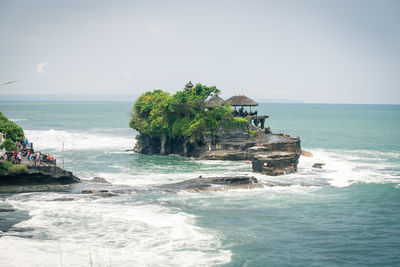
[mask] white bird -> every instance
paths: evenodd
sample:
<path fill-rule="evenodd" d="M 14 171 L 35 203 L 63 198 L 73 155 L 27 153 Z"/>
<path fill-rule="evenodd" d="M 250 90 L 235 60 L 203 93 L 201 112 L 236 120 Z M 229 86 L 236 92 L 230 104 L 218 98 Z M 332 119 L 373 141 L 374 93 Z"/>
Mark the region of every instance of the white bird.
<path fill-rule="evenodd" d="M 1 83 L 0 86 L 2 86 L 10 84 L 21 81 L 22 80 L 12 80 L 14 81 L 10 81 L 3 83 Z"/>

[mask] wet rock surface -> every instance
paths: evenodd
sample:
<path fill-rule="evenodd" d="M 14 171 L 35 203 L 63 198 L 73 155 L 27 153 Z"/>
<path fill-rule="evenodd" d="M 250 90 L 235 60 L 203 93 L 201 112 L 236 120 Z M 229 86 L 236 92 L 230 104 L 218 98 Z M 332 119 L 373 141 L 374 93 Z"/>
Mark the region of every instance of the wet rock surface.
<path fill-rule="evenodd" d="M 13 227 L 13 225 L 30 218 L 28 211 L 18 210 L 14 208 L 10 205 L 5 203 L 0 203 L 0 237 L 6 235 L 14 235 L 19 232 L 23 231 L 25 229 Z"/>
<path fill-rule="evenodd" d="M 157 137 L 151 137 L 140 134 L 136 136 L 137 142 L 133 151 L 138 153 L 149 154 L 160 154 L 164 155 L 173 154 L 178 154 L 182 156 L 193 157 L 203 160 L 247 160 L 256 161 L 253 165 L 253 171 L 268 175 L 281 175 L 297 171 L 298 158 L 301 154 L 300 139 L 291 137 L 285 134 L 275 134 L 268 131 L 264 131 L 254 126 L 249 125 L 250 129 L 258 134 L 251 135 L 249 129 L 238 128 L 233 130 L 219 129 L 215 137 L 204 135 L 202 140 L 191 143 L 181 139 L 172 139 Z M 260 160 L 262 164 L 267 164 L 264 169 L 259 167 Z"/>
<path fill-rule="evenodd" d="M 100 177 L 96 177 L 92 179 L 91 182 L 97 183 L 101 183 L 110 184 L 105 178 Z"/>
<path fill-rule="evenodd" d="M 313 164 L 312 168 L 317 168 L 322 169 L 322 167 L 326 164 L 324 163 L 317 163 Z"/>
<path fill-rule="evenodd" d="M 70 184 L 79 183 L 80 179 L 71 172 L 54 165 L 40 165 L 38 166 L 27 166 L 27 170 L 15 173 L 11 172 L 3 173 L 0 177 L 0 193 L 20 193 L 29 192 L 52 191 L 64 191 L 70 189 Z"/>
<path fill-rule="evenodd" d="M 202 177 L 186 180 L 181 182 L 169 184 L 162 185 L 155 187 L 162 190 L 171 191 L 179 191 L 183 190 L 191 192 L 216 191 L 221 191 L 235 189 L 243 189 L 262 188 L 264 185 L 259 184 L 257 179 L 255 177 L 241 176 L 235 177 L 218 177 L 200 178 Z"/>
<path fill-rule="evenodd" d="M 288 174 L 297 171 L 297 167 L 298 161 L 300 155 L 298 153 L 282 152 L 272 152 L 264 154 L 258 154 L 253 157 L 252 163 L 253 171 L 268 175 L 274 176 Z"/>

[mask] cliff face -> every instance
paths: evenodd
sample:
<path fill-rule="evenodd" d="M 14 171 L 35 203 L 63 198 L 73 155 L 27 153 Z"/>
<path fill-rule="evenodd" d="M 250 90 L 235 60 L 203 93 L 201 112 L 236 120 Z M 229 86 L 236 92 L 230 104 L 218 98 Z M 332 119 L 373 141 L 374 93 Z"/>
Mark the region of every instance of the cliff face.
<path fill-rule="evenodd" d="M 0 175 L 0 185 L 36 185 L 59 184 L 68 184 L 80 182 L 80 179 L 74 176 L 71 172 L 54 165 L 42 165 L 38 166 L 27 166 L 28 169 L 25 171 L 14 173 L 10 172 Z"/>
<path fill-rule="evenodd" d="M 262 173 L 268 175 L 280 175 L 296 171 L 297 167 L 298 159 L 301 153 L 300 139 L 291 137 L 283 134 L 274 134 L 269 131 L 262 130 L 249 124 L 245 127 L 241 126 L 232 128 L 222 124 L 214 137 L 205 133 L 200 141 L 190 142 L 186 139 L 182 138 L 173 139 L 165 137 L 152 137 L 140 134 L 136 137 L 137 142 L 133 151 L 144 154 L 159 154 L 163 155 L 172 154 L 178 154 L 182 156 L 211 160 L 251 160 L 253 163 L 253 171 Z"/>

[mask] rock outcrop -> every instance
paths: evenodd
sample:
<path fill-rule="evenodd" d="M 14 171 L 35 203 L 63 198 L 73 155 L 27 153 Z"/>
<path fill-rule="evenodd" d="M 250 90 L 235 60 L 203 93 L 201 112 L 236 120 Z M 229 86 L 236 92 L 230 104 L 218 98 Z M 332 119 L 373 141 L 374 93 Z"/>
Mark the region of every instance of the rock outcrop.
<path fill-rule="evenodd" d="M 324 163 L 316 163 L 314 164 L 313 164 L 312 168 L 321 168 L 319 169 L 324 168 L 322 167 L 326 164 Z"/>
<path fill-rule="evenodd" d="M 134 149 L 135 152 L 145 154 L 160 154 L 162 155 L 173 154 L 207 160 L 249 160 L 253 161 L 253 170 L 268 175 L 280 175 L 297 171 L 298 158 L 301 154 L 300 139 L 291 137 L 285 134 L 274 134 L 270 130 L 262 129 L 253 125 L 249 122 L 247 126 L 242 126 L 234 128 L 221 125 L 215 135 L 203 134 L 203 138 L 199 141 L 190 142 L 182 138 L 175 139 L 163 137 L 152 137 L 141 134 L 136 136 L 137 142 Z"/>
<path fill-rule="evenodd" d="M 73 175 L 73 173 L 65 170 L 55 165 L 51 165 L 43 164 L 44 165 L 32 166 L 27 166 L 27 170 L 19 172 L 8 172 L 0 174 L 0 185 L 45 185 L 58 184 L 62 185 L 80 182 L 80 179 Z"/>
<path fill-rule="evenodd" d="M 297 167 L 298 161 L 300 155 L 298 153 L 284 152 L 271 152 L 263 154 L 256 154 L 253 159 L 252 162 L 253 171 L 257 172 L 261 172 L 263 174 L 274 176 L 288 174 L 297 171 Z"/>
<path fill-rule="evenodd" d="M 236 177 L 218 177 L 200 178 L 191 179 L 176 183 L 158 186 L 158 189 L 172 191 L 179 191 L 183 190 L 191 192 L 216 191 L 221 191 L 235 189 L 243 189 L 262 188 L 263 186 L 259 184 L 257 179 L 253 177 L 241 176 Z"/>

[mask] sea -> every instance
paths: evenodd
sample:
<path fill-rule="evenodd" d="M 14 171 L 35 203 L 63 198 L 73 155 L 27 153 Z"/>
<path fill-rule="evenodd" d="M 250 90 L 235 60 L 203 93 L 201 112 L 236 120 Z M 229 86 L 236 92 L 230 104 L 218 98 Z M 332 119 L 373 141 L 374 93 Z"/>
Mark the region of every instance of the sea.
<path fill-rule="evenodd" d="M 76 102 L 0 101 L 0 109 L 3 114 L 24 128 L 26 136 L 36 149 L 55 156 L 60 167 L 63 160 L 66 168 L 82 179 L 103 177 L 115 186 L 126 190 L 109 197 L 97 197 L 92 194 L 81 194 L 79 185 L 62 192 L 38 192 L 0 195 L 0 223 L 4 231 L 0 233 L 0 266 L 276 266 L 400 266 L 400 105 L 295 104 L 263 103 L 257 107 L 258 114 L 269 114 L 266 124 L 276 133 L 284 133 L 301 138 L 301 148 L 312 153 L 312 157 L 300 156 L 297 173 L 273 177 L 252 172 L 251 164 L 244 161 L 212 161 L 181 157 L 176 155 L 164 156 L 138 154 L 130 151 L 135 145 L 137 132 L 128 126 L 133 102 Z M 152 186 L 182 181 L 200 176 L 205 177 L 241 175 L 254 176 L 263 184 L 273 182 L 279 186 L 261 188 L 195 193 L 183 191 L 174 192 L 149 190 Z M 313 163 L 325 163 L 322 169 L 312 168 Z"/>

